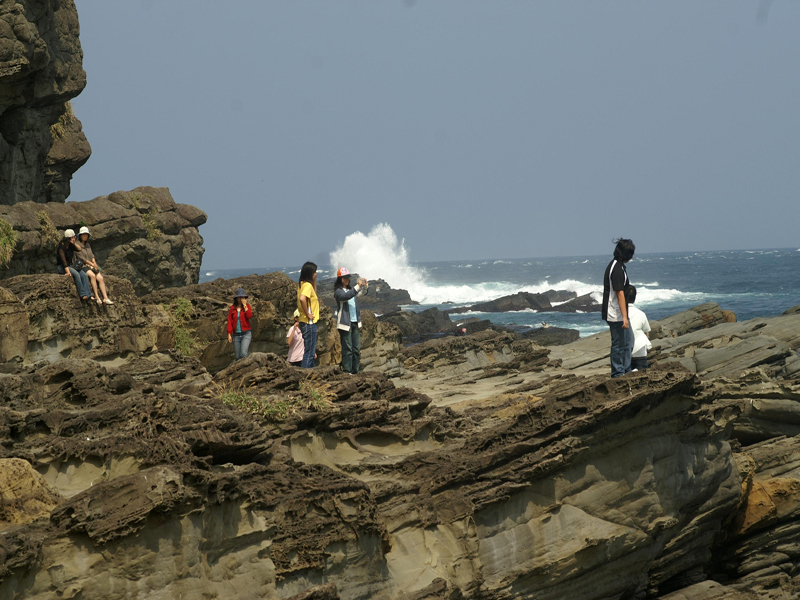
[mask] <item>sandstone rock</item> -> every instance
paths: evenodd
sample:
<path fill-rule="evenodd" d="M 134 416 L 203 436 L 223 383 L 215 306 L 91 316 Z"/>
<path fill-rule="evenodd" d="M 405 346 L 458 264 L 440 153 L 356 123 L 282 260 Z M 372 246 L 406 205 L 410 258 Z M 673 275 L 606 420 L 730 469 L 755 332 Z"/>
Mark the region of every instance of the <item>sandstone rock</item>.
<path fill-rule="evenodd" d="M 81 224 L 87 225 L 92 233 L 92 248 L 104 273 L 129 280 L 139 295 L 161 288 L 192 284 L 198 281 L 201 261 L 204 250 L 197 228 L 207 218 L 199 209 L 175 203 L 167 188 L 140 187 L 130 192 L 118 192 L 86 202 L 36 204 L 28 201 L 9 207 L 0 207 L 0 217 L 9 222 L 17 232 L 17 248 L 11 263 L 0 275 L 5 278 L 21 274 L 52 273 L 56 270 L 55 245 L 66 228 L 78 230 Z"/>
<path fill-rule="evenodd" d="M 784 315 L 796 314 L 800 314 L 800 305 L 797 305 L 793 307 L 786 310 L 783 314 Z"/>
<path fill-rule="evenodd" d="M 26 201 L 41 202 L 63 199 L 68 193 L 71 174 L 87 159 L 88 145 L 81 136 L 79 125 L 75 125 L 60 147 L 51 154 L 54 138 L 51 128 L 65 112 L 65 102 L 79 94 L 86 85 L 86 75 L 83 69 L 77 10 L 72 0 L 20 0 L 0 3 L 0 123 L 0 204 L 8 205 Z"/>
<path fill-rule="evenodd" d="M 44 517 L 49 517 L 51 510 L 60 503 L 61 498 L 57 491 L 45 481 L 43 477 L 33 469 L 27 461 L 19 459 L 0 459 L 0 531 L 15 525 L 23 525 Z"/>
<path fill-rule="evenodd" d="M 489 376 L 514 370 L 534 370 L 543 368 L 548 362 L 548 350 L 526 340 L 517 340 L 513 333 L 503 333 L 491 330 L 486 330 L 473 335 L 433 339 L 404 349 L 400 357 L 406 369 L 417 372 L 429 372 L 435 370 L 438 376 L 451 377 L 461 377 L 472 371 L 477 371 L 482 376 Z"/>
<path fill-rule="evenodd" d="M 0 287 L 0 363 L 12 361 L 22 361 L 26 355 L 29 335 L 29 319 L 28 314 L 24 306 L 16 296 L 8 290 Z"/>
<path fill-rule="evenodd" d="M 4 287 L 21 301 L 29 320 L 27 339 L 26 363 L 34 363 L 41 360 L 51 362 L 68 357 L 105 357 L 109 359 L 129 353 L 143 352 L 153 347 L 157 339 L 157 323 L 152 322 L 145 313 L 129 282 L 109 276 L 106 280 L 110 295 L 116 303 L 111 306 L 83 302 L 78 298 L 72 279 L 61 275 L 44 275 L 19 276 L 3 281 Z M 20 319 L 19 326 L 13 335 L 21 342 L 25 326 L 24 319 Z"/>
<path fill-rule="evenodd" d="M 723 323 L 736 321 L 735 314 L 730 311 L 723 311 L 716 303 L 705 303 L 657 322 L 658 326 L 662 332 L 662 336 L 670 336 L 674 337 Z M 655 335 L 650 337 L 655 340 Z"/>
<path fill-rule="evenodd" d="M 365 309 L 362 313 L 362 325 L 361 338 L 362 342 L 361 357 L 361 371 L 378 371 L 390 376 L 396 376 L 404 373 L 405 369 L 399 359 L 400 351 L 402 347 L 402 333 L 399 328 L 390 323 L 379 321 L 371 311 Z"/>
<path fill-rule="evenodd" d="M 738 460 L 742 479 L 746 482 L 743 501 L 732 522 L 726 543 L 717 557 L 717 567 L 730 581 L 728 585 L 739 590 L 753 592 L 760 598 L 785 599 L 796 598 L 800 587 L 800 547 L 797 536 L 800 529 L 800 438 L 780 438 L 743 449 L 742 460 Z"/>

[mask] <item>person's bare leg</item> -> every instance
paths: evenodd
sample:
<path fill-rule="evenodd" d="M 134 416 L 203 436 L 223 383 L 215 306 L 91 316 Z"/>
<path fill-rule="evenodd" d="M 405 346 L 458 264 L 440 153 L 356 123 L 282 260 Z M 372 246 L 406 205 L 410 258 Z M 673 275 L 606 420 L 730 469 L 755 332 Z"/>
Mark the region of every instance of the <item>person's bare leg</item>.
<path fill-rule="evenodd" d="M 103 275 L 98 273 L 96 276 L 98 282 L 99 288 L 103 296 L 103 299 L 108 299 L 107 289 L 105 284 Z"/>
<path fill-rule="evenodd" d="M 94 298 L 99 299 L 97 283 L 95 274 L 90 269 L 87 272 L 92 289 L 94 293 Z"/>

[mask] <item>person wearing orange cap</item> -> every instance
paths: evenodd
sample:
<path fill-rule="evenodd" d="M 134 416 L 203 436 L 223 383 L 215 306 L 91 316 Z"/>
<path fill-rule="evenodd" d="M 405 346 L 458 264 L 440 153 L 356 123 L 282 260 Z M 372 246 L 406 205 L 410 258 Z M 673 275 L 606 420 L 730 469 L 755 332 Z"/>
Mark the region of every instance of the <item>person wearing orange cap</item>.
<path fill-rule="evenodd" d="M 334 287 L 334 297 L 337 303 L 337 326 L 340 336 L 342 351 L 342 367 L 344 372 L 355 374 L 359 372 L 360 366 L 360 352 L 361 348 L 360 329 L 362 325 L 360 311 L 356 302 L 356 297 L 368 293 L 368 281 L 361 277 L 353 288 L 349 285 L 351 279 L 349 270 L 343 267 L 338 269 L 336 281 Z"/>

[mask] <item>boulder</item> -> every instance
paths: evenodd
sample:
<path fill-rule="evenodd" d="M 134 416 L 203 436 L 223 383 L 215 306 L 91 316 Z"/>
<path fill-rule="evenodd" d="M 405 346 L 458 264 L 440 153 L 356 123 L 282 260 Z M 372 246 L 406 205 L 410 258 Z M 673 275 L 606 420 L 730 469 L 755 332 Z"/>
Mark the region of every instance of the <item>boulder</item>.
<path fill-rule="evenodd" d="M 551 306 L 548 294 L 535 294 L 527 292 L 519 292 L 516 294 L 505 296 L 491 301 L 480 303 L 465 307 L 461 307 L 450 309 L 447 312 L 451 314 L 458 314 L 466 312 L 504 312 L 525 310 L 542 311 L 551 310 Z"/>
<path fill-rule="evenodd" d="M 783 314 L 785 315 L 796 314 L 800 314 L 800 305 L 797 305 L 793 307 L 786 310 Z"/>
<path fill-rule="evenodd" d="M 40 204 L 25 202 L 6 207 L 0 205 L 0 217 L 10 223 L 17 233 L 15 254 L 6 269 L 0 270 L 0 279 L 23 274 L 54 273 L 56 268 L 56 245 L 67 227 L 77 231 L 83 224 L 90 228 L 92 249 L 104 273 L 129 280 L 137 294 L 142 295 L 158 289 L 198 283 L 203 249 L 198 227 L 206 221 L 206 214 L 194 207 L 176 203 L 167 188 L 140 187 L 128 192 L 117 192 L 85 202 L 54 203 Z"/>
<path fill-rule="evenodd" d="M 379 321 L 390 323 L 398 327 L 405 338 L 417 338 L 434 334 L 452 333 L 456 326 L 450 319 L 447 312 L 443 312 L 434 307 L 420 312 L 406 311 L 399 311 L 379 316 Z"/>
<path fill-rule="evenodd" d="M 573 313 L 578 312 L 588 313 L 586 312 L 602 312 L 602 306 L 594 293 L 590 293 L 569 300 L 563 303 L 551 307 L 548 311 Z"/>
<path fill-rule="evenodd" d="M 656 333 L 651 332 L 651 340 L 660 337 L 675 337 L 722 323 L 736 322 L 735 314 L 730 311 L 723 311 L 716 303 L 705 303 L 658 321 L 650 321 L 651 327 Z"/>
<path fill-rule="evenodd" d="M 67 102 L 79 94 L 86 86 L 86 75 L 82 65 L 83 54 L 79 40 L 78 14 L 73 0 L 18 0 L 0 3 L 0 137 L 0 205 L 10 205 L 27 201 L 42 203 L 52 201 L 63 202 L 69 193 L 69 181 L 74 171 L 87 160 L 91 150 Z"/>

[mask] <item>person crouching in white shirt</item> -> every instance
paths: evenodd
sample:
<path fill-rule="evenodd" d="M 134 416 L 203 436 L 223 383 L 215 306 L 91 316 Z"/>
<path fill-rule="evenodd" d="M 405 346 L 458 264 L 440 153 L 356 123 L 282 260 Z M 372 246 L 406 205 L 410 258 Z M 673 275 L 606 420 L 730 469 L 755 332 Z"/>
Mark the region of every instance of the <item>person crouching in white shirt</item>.
<path fill-rule="evenodd" d="M 636 288 L 631 285 L 626 288 L 625 294 L 628 306 L 628 317 L 631 329 L 634 335 L 634 344 L 631 356 L 631 369 L 641 371 L 646 370 L 648 366 L 647 359 L 647 351 L 653 346 L 645 333 L 652 331 L 651 330 L 646 314 L 634 305 L 636 297 Z"/>

